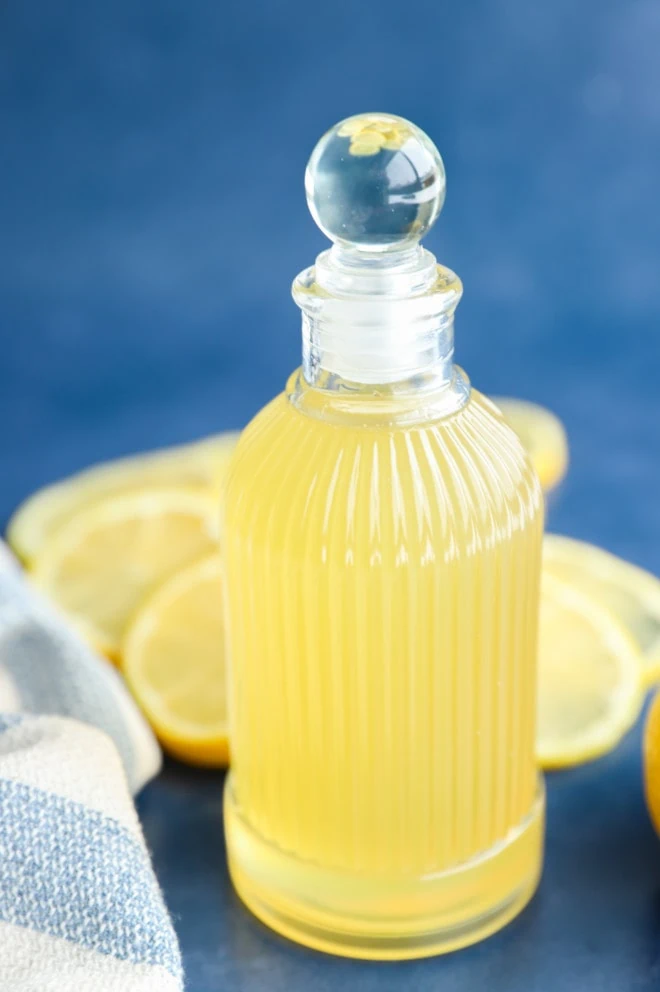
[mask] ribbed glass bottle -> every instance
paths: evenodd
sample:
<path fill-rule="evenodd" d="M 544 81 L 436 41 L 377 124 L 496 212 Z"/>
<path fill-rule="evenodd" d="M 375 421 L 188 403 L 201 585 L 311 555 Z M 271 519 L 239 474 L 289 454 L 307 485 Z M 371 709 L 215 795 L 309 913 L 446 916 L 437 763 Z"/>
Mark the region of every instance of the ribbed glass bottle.
<path fill-rule="evenodd" d="M 474 390 L 464 404 L 445 415 L 419 410 L 416 418 L 374 405 L 365 417 L 364 399 L 310 386 L 296 372 L 283 393 L 258 415 L 239 442 L 227 486 L 224 551 L 232 664 L 230 686 L 232 769 L 226 788 L 226 825 L 230 870 L 238 892 L 254 912 L 274 928 L 310 946 L 360 957 L 403 958 L 435 953 L 478 940 L 510 919 L 530 897 L 539 878 L 542 850 L 543 800 L 534 758 L 538 589 L 543 516 L 541 489 L 518 440 L 491 403 Z"/>

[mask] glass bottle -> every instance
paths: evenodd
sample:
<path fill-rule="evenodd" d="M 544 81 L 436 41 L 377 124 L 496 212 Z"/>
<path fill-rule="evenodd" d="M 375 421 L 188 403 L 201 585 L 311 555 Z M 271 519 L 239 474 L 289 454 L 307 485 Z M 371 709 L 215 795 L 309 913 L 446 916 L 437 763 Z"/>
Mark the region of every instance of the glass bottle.
<path fill-rule="evenodd" d="M 318 142 L 306 170 L 306 191 L 311 214 L 334 244 L 294 281 L 293 294 L 303 314 L 303 366 L 245 430 L 231 464 L 226 494 L 224 551 L 228 607 L 232 768 L 225 789 L 226 836 L 231 877 L 241 898 L 267 925 L 303 944 L 347 956 L 396 959 L 436 954 L 476 941 L 502 926 L 524 906 L 537 886 L 542 858 L 544 799 L 535 761 L 536 642 L 543 513 L 540 486 L 521 446 L 493 404 L 471 387 L 465 373 L 453 363 L 453 318 L 462 290 L 460 280 L 417 243 L 438 217 L 445 196 L 445 169 L 435 146 L 421 130 L 399 117 L 368 113 L 340 122 Z"/>

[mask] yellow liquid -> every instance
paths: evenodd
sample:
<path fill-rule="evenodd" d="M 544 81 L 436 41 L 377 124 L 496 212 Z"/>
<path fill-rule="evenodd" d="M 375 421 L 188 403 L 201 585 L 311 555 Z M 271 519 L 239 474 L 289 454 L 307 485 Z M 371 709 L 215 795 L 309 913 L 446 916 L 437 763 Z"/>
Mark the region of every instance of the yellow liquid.
<path fill-rule="evenodd" d="M 394 427 L 388 416 L 365 418 L 336 410 L 334 399 L 306 387 L 316 406 L 312 416 L 289 401 L 297 381 L 294 375 L 284 393 L 262 411 L 243 435 L 230 470 L 225 511 L 225 543 L 230 641 L 230 704 L 232 771 L 226 787 L 225 815 L 230 872 L 239 894 L 256 915 L 282 934 L 319 949 L 358 957 L 405 958 L 436 953 L 470 943 L 500 927 L 526 904 L 538 881 L 542 856 L 543 800 L 535 763 L 536 645 L 542 514 L 540 487 L 518 441 L 494 407 L 475 390 L 462 410 L 434 421 Z"/>

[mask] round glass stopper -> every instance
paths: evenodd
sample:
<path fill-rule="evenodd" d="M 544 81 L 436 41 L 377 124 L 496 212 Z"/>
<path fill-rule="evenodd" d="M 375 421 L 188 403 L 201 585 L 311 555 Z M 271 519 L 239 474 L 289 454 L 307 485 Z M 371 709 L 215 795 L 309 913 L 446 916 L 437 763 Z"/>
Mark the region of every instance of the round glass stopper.
<path fill-rule="evenodd" d="M 423 131 L 404 118 L 383 114 L 363 114 L 348 118 L 331 128 L 317 143 L 307 166 L 305 184 L 309 208 L 317 224 L 333 242 L 371 252 L 403 247 L 418 242 L 433 225 L 443 205 L 446 187 L 444 166 L 437 148 Z"/>

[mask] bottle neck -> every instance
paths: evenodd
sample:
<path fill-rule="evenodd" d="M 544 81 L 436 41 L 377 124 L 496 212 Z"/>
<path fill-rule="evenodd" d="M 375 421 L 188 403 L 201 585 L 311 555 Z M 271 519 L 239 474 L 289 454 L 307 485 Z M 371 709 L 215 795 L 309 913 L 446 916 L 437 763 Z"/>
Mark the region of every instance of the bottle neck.
<path fill-rule="evenodd" d="M 338 426 L 383 429 L 417 426 L 437 421 L 453 415 L 468 402 L 470 395 L 470 383 L 464 372 L 457 366 L 453 366 L 448 380 L 434 368 L 410 378 L 382 384 L 368 384 L 347 380 L 336 373 L 318 371 L 314 382 L 310 383 L 303 369 L 296 370 L 287 381 L 286 392 L 288 400 L 300 413 Z"/>
<path fill-rule="evenodd" d="M 337 388 L 337 382 L 348 383 L 351 387 L 401 385 L 419 380 L 432 381 L 434 390 L 450 384 L 454 377 L 453 354 L 453 327 L 454 313 L 462 292 L 460 280 L 453 272 L 437 264 L 433 255 L 418 246 L 401 250 L 371 254 L 336 245 L 319 256 L 315 265 L 300 274 L 293 285 L 293 297 L 302 310 L 303 347 L 303 374 L 307 383 L 318 388 Z"/>

